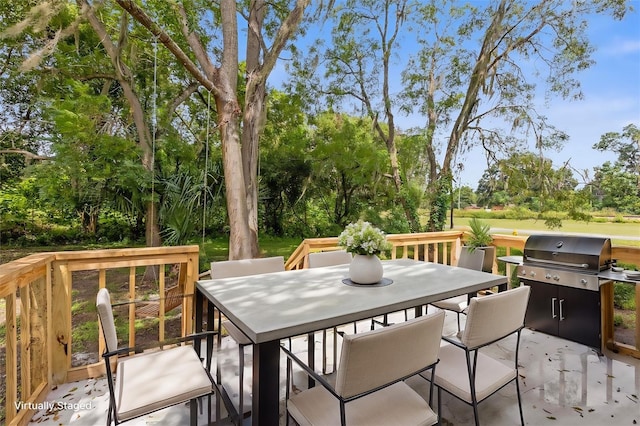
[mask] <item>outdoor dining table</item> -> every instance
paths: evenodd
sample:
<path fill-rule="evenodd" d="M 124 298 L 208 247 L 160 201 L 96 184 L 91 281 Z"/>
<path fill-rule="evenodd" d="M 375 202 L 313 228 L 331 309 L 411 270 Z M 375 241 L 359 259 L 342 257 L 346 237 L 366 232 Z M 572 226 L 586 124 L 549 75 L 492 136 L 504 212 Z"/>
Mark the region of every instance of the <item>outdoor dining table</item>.
<path fill-rule="evenodd" d="M 241 277 L 198 281 L 196 285 L 196 306 L 202 306 L 205 299 L 219 310 L 253 342 L 252 425 L 277 425 L 279 421 L 280 373 L 280 339 L 307 334 L 360 320 L 364 320 L 380 315 L 416 307 L 447 298 L 506 284 L 507 277 L 468 269 L 427 262 L 402 259 L 383 261 L 384 283 L 371 285 L 354 285 L 346 280 L 349 266 L 345 265 L 288 271 Z M 196 331 L 202 330 L 202 317 L 196 317 Z"/>

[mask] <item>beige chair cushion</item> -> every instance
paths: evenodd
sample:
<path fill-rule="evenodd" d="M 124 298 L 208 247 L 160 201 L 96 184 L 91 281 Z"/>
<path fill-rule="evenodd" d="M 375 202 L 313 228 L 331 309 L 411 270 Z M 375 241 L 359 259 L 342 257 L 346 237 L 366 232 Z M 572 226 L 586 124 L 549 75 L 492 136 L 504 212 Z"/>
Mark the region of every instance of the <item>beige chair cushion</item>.
<path fill-rule="evenodd" d="M 467 321 L 461 336 L 462 343 L 471 349 L 480 346 L 512 333 L 523 325 L 530 292 L 530 286 L 522 286 L 514 289 L 486 296 L 472 298 L 467 311 Z"/>
<path fill-rule="evenodd" d="M 467 307 L 468 301 L 468 295 L 462 295 L 432 303 L 432 305 L 440 309 L 448 310 L 460 313 L 464 312 Z"/>
<path fill-rule="evenodd" d="M 346 419 L 348 425 L 376 426 L 403 425 L 431 425 L 437 423 L 438 419 L 436 415 L 425 400 L 402 381 L 372 394 L 346 404 Z M 340 425 L 340 414 L 339 401 L 322 386 L 317 385 L 312 389 L 291 397 L 288 403 L 288 410 L 291 415 L 301 426 L 312 425 L 320 425 L 333 426 Z"/>
<path fill-rule="evenodd" d="M 463 400 L 471 404 L 470 382 L 466 366 L 466 360 L 465 351 L 448 343 L 443 343 L 440 349 L 440 361 L 435 369 L 436 375 L 435 384 L 439 386 Z M 487 397 L 510 381 L 514 379 L 517 371 L 513 368 L 478 351 L 478 360 L 476 376 L 476 392 L 477 400 L 480 401 Z"/>
<path fill-rule="evenodd" d="M 440 342 L 444 319 L 444 311 L 439 311 L 431 315 L 419 317 L 413 320 L 369 332 L 344 336 L 340 361 L 336 377 L 335 392 L 344 397 L 350 397 L 386 384 L 415 372 L 437 361 Z"/>
<path fill-rule="evenodd" d="M 140 354 L 119 360 L 116 373 L 115 390 L 116 411 L 118 420 L 123 421 L 175 404 L 185 402 L 191 399 L 210 394 L 213 390 L 211 381 L 192 346 L 181 346 L 157 352 Z M 165 384 L 160 387 L 158 383 Z"/>
<path fill-rule="evenodd" d="M 337 250 L 339 251 L 334 251 L 311 253 L 308 255 L 309 263 L 309 268 L 313 268 L 330 266 L 346 264 L 350 264 L 352 260 L 352 254 L 342 250 Z"/>
<path fill-rule="evenodd" d="M 225 261 L 211 262 L 211 279 L 218 279 L 247 276 L 275 272 L 281 272 L 285 270 L 283 255 L 274 257 Z"/>
<path fill-rule="evenodd" d="M 118 341 L 117 336 L 109 293 L 106 288 L 103 288 L 98 291 L 96 302 L 97 309 L 106 346 L 108 352 L 117 350 Z"/>

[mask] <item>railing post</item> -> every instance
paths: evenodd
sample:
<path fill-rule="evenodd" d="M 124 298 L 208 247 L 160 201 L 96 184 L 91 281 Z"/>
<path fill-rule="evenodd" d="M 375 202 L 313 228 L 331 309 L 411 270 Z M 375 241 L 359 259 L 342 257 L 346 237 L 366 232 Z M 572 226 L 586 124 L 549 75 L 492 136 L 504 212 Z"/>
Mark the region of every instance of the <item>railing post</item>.
<path fill-rule="evenodd" d="M 31 313 L 33 309 L 30 300 L 30 289 L 33 284 L 33 282 L 19 288 L 21 309 L 20 310 L 20 340 L 22 343 L 20 346 L 20 362 L 22 397 L 23 401 L 25 394 L 30 394 L 32 386 L 31 377 L 32 366 L 31 347 L 32 332 L 31 323 Z"/>
<path fill-rule="evenodd" d="M 71 274 L 66 263 L 56 261 L 53 264 L 53 276 L 51 294 L 51 332 L 49 340 L 49 344 L 51 357 L 51 377 L 50 384 L 55 385 L 65 383 L 67 379 L 67 374 L 71 361 L 71 335 L 72 331 L 71 322 Z"/>
<path fill-rule="evenodd" d="M 601 308 L 601 347 L 610 349 L 611 350 L 615 350 L 614 335 L 614 326 L 613 322 L 614 306 L 613 298 L 614 294 L 614 287 L 612 282 L 608 282 L 600 286 Z"/>
<path fill-rule="evenodd" d="M 31 363 L 31 386 L 30 393 L 36 390 L 39 384 L 47 381 L 48 362 L 46 348 L 47 338 L 46 326 L 47 322 L 47 312 L 50 308 L 47 304 L 47 285 L 46 276 L 33 281 L 29 287 L 30 307 L 31 337 L 30 341 Z"/>
<path fill-rule="evenodd" d="M 303 247 L 303 268 L 301 269 L 307 269 L 309 266 L 309 254 L 310 252 L 309 245 L 306 239 L 303 242 L 304 246 Z"/>
<path fill-rule="evenodd" d="M 195 302 L 195 282 L 198 276 L 198 252 L 192 252 L 189 256 L 186 264 L 181 265 L 181 271 L 184 265 L 186 270 L 186 275 L 184 278 L 184 291 L 182 309 L 183 309 L 182 324 L 182 334 L 183 336 L 193 332 L 193 319 L 194 311 L 193 307 Z"/>
<path fill-rule="evenodd" d="M 451 265 L 457 265 L 462 246 L 462 237 L 460 236 L 452 243 L 451 254 Z"/>
<path fill-rule="evenodd" d="M 636 308 L 635 317 L 635 349 L 640 352 L 640 284 L 635 284 L 635 304 Z"/>
<path fill-rule="evenodd" d="M 17 399 L 18 380 L 17 355 L 18 350 L 17 345 L 16 301 L 16 297 L 15 292 L 5 297 L 6 307 L 6 376 L 5 387 L 6 391 L 5 416 L 8 423 L 16 417 L 17 411 L 16 407 Z"/>

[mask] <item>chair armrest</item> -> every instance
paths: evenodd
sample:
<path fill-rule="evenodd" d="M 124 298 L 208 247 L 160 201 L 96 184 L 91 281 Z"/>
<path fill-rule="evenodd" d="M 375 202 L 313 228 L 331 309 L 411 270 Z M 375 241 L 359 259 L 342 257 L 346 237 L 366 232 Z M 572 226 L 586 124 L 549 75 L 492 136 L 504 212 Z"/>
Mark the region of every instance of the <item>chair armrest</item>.
<path fill-rule="evenodd" d="M 212 275 L 211 270 L 207 270 L 207 271 L 200 273 L 199 272 L 198 278 L 201 279 L 212 279 Z"/>
<path fill-rule="evenodd" d="M 131 347 L 118 348 L 117 350 L 103 353 L 103 357 L 108 359 L 109 358 L 118 355 L 128 354 L 132 352 L 137 353 L 141 353 L 148 349 L 156 348 L 164 346 L 174 345 L 180 343 L 204 339 L 208 337 L 212 337 L 218 334 L 218 332 L 213 330 L 209 331 L 204 331 L 177 338 L 170 339 L 159 342 L 155 342 L 144 345 L 138 345 Z"/>
<path fill-rule="evenodd" d="M 342 399 L 336 392 L 329 382 L 323 377 L 307 365 L 288 349 L 281 345 L 281 348 L 288 358 L 295 362 L 298 366 L 302 368 L 305 372 L 307 374 L 322 385 L 325 388 L 335 397 L 339 399 Z"/>
<path fill-rule="evenodd" d="M 491 341 L 486 342 L 480 345 L 474 347 L 470 347 L 461 342 L 460 338 L 451 336 L 442 336 L 442 340 L 443 340 L 458 347 L 466 350 L 473 351 L 477 350 L 486 346 L 488 346 L 500 341 L 514 334 L 519 334 L 524 327 L 524 324 L 516 329 Z"/>
<path fill-rule="evenodd" d="M 443 340 L 453 345 L 463 349 L 467 349 L 466 345 L 463 344 L 458 337 L 448 336 L 442 336 L 442 340 Z"/>

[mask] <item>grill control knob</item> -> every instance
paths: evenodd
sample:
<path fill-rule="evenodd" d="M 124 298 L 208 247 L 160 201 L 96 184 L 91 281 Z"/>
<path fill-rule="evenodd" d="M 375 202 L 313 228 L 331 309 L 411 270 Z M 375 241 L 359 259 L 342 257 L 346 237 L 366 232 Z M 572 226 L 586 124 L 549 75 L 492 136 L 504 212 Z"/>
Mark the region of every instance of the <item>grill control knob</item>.
<path fill-rule="evenodd" d="M 531 273 L 530 271 L 530 276 L 533 277 L 535 277 L 536 273 L 532 271 Z"/>
<path fill-rule="evenodd" d="M 546 279 L 551 279 L 551 275 L 547 273 L 545 276 Z"/>
<path fill-rule="evenodd" d="M 583 278 L 583 279 L 580 280 L 580 283 L 584 285 L 585 285 L 589 282 L 587 280 Z"/>
<path fill-rule="evenodd" d="M 553 278 L 553 280 L 558 281 L 560 280 L 560 277 L 558 275 L 554 275 Z"/>

